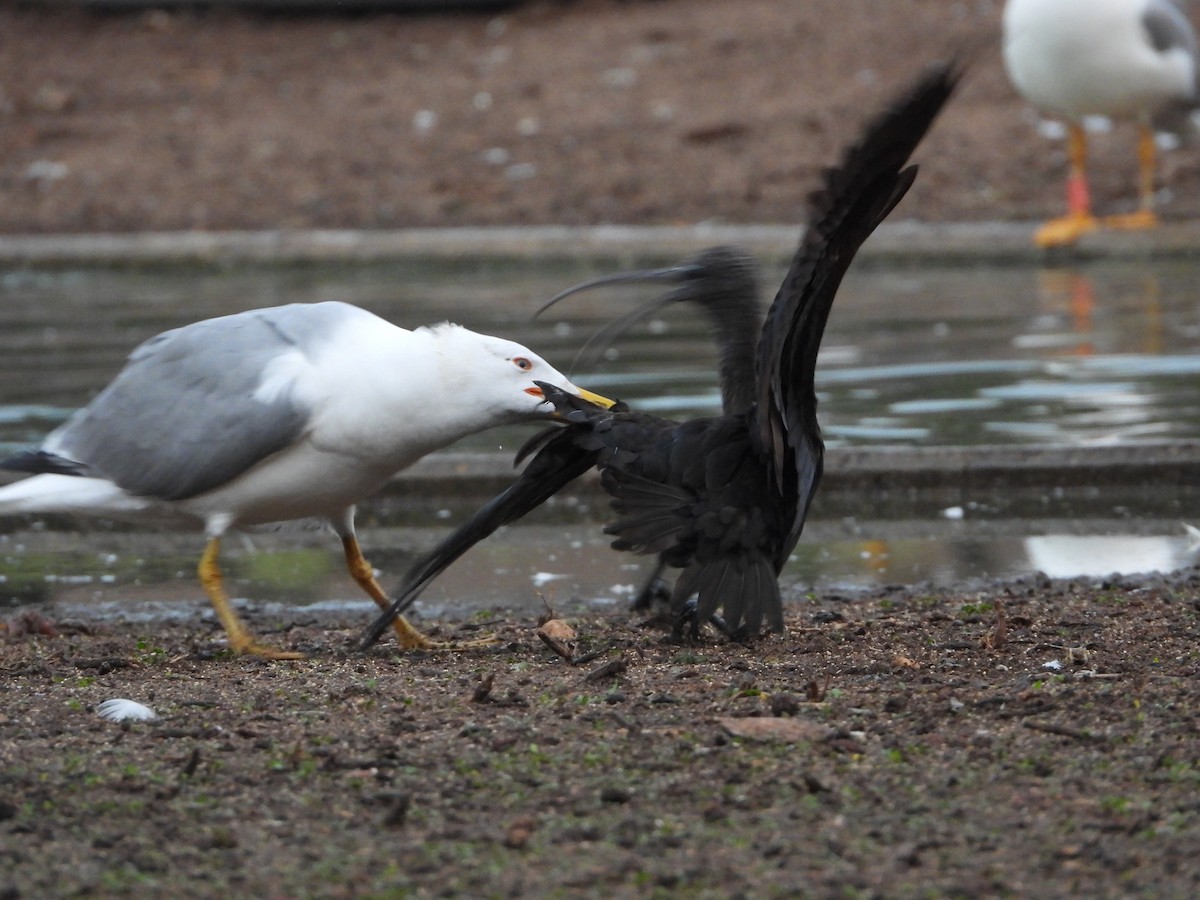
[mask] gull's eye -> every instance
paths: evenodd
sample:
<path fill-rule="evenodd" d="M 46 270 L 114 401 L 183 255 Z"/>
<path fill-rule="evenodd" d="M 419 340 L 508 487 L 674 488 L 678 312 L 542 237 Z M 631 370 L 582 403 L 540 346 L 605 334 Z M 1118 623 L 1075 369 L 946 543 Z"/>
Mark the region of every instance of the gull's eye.
<path fill-rule="evenodd" d="M 532 362 L 528 359 L 523 357 L 515 357 L 512 361 L 517 367 L 523 371 L 528 371 L 532 370 L 533 366 Z"/>

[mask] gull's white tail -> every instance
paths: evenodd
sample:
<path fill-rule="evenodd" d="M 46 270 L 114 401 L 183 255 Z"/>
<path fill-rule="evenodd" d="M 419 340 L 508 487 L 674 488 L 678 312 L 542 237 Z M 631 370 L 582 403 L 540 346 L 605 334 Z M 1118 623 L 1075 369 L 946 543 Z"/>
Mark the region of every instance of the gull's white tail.
<path fill-rule="evenodd" d="M 56 474 L 43 474 L 30 477 L 0 488 L 0 515 L 35 514 L 74 514 L 122 517 L 144 513 L 159 507 L 154 501 L 129 494 L 107 480 Z"/>

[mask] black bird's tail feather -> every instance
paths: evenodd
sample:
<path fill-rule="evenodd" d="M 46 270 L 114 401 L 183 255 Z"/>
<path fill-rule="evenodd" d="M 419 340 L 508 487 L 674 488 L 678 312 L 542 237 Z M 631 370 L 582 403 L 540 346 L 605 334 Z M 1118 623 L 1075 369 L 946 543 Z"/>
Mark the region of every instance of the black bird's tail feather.
<path fill-rule="evenodd" d="M 780 632 L 784 630 L 781 599 L 776 574 L 770 561 L 764 556 L 731 555 L 709 560 L 696 560 L 683 570 L 676 583 L 671 600 L 672 616 L 681 618 L 688 600 L 694 595 L 698 596 L 694 623 L 710 621 L 719 607 L 723 609 L 723 617 L 730 633 L 735 637 L 755 636 L 761 632 L 764 620 L 771 631 Z"/>

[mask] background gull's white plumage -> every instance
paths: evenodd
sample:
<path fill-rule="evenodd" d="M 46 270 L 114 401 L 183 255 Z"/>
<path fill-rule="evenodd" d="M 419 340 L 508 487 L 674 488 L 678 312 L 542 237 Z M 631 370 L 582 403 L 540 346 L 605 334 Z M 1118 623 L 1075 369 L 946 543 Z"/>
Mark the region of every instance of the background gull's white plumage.
<path fill-rule="evenodd" d="M 1196 107 L 1199 97 L 1196 35 L 1187 17 L 1172 0 L 1007 0 L 1003 20 L 1005 66 L 1012 84 L 1023 97 L 1047 114 L 1067 119 L 1069 143 L 1068 214 L 1045 224 L 1034 238 L 1041 247 L 1068 244 L 1101 226 L 1142 230 L 1158 224 L 1153 207 L 1155 156 L 1154 127 L 1179 128 L 1189 124 L 1186 114 Z M 1133 214 L 1097 219 L 1092 212 L 1085 171 L 1087 153 L 1086 118 L 1097 116 L 1134 120 L 1139 125 L 1139 208 Z"/>

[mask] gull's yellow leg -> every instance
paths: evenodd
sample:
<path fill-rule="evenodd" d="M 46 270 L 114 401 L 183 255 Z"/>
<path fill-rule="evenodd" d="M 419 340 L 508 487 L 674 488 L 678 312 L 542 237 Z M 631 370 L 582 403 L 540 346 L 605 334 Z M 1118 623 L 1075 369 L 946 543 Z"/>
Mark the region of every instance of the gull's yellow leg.
<path fill-rule="evenodd" d="M 1156 164 L 1156 149 L 1153 130 L 1144 124 L 1139 127 L 1138 159 L 1139 163 L 1139 210 L 1129 214 L 1106 217 L 1103 224 L 1107 227 L 1129 230 L 1145 230 L 1157 227 L 1159 221 L 1154 209 L 1154 180 Z"/>
<path fill-rule="evenodd" d="M 391 601 L 374 577 L 374 570 L 364 556 L 354 534 L 342 535 L 342 540 L 348 572 L 360 586 L 382 610 L 390 609 Z M 468 649 L 489 646 L 496 643 L 496 639 L 488 638 L 466 642 L 438 642 L 424 635 L 401 615 L 393 623 L 400 645 L 403 649 L 454 650 Z"/>
<path fill-rule="evenodd" d="M 198 567 L 199 579 L 214 608 L 217 616 L 226 632 L 231 649 L 237 654 L 250 654 L 269 659 L 304 659 L 304 654 L 297 652 L 278 650 L 259 643 L 248 630 L 233 610 L 223 587 L 222 577 L 217 560 L 219 552 L 220 539 L 214 537 L 209 540 Z"/>
<path fill-rule="evenodd" d="M 1068 210 L 1066 216 L 1045 222 L 1035 233 L 1034 242 L 1038 247 L 1046 248 L 1073 243 L 1085 234 L 1095 231 L 1099 224 L 1091 212 L 1090 197 L 1086 177 L 1086 161 L 1087 153 L 1086 136 L 1082 126 L 1072 122 L 1069 127 L 1068 153 L 1069 157 L 1069 170 L 1067 182 L 1067 192 Z"/>

